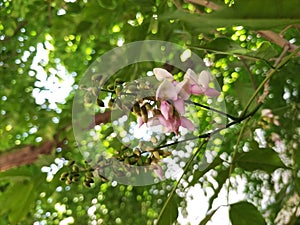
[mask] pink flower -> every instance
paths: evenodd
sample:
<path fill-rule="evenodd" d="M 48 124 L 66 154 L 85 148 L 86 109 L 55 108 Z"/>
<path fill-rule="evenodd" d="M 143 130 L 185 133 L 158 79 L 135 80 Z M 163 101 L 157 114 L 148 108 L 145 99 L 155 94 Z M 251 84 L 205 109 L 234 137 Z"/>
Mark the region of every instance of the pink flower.
<path fill-rule="evenodd" d="M 198 76 L 193 70 L 190 69 L 189 68 L 184 76 L 184 80 L 178 85 L 179 90 L 180 88 L 179 95 L 183 97 L 182 98 L 186 100 L 189 96 L 191 94 L 198 95 L 203 94 L 210 97 L 217 97 L 220 93 L 220 92 L 214 89 L 209 87 L 209 84 L 211 80 L 211 76 L 210 72 L 206 71 L 202 71 Z"/>
<path fill-rule="evenodd" d="M 157 116 L 150 118 L 148 122 L 147 121 L 147 126 L 153 126 L 162 125 L 164 128 L 164 132 L 169 133 L 174 132 L 177 136 L 179 133 L 179 127 L 181 126 L 191 131 L 195 129 L 194 125 L 190 120 L 183 116 L 179 116 L 171 117 L 168 119 L 167 119 L 162 115 L 157 115 Z"/>

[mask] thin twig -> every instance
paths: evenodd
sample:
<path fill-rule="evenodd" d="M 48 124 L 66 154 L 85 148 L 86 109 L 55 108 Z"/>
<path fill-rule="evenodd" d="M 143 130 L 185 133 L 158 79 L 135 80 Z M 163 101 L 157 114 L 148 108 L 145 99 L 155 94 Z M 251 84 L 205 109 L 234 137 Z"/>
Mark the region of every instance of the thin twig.
<path fill-rule="evenodd" d="M 243 111 L 241 115 L 245 115 L 248 109 L 260 91 L 264 86 L 265 84 L 277 71 L 279 69 L 283 66 L 293 57 L 300 51 L 300 47 L 297 48 L 297 49 L 293 51 L 290 55 L 284 58 L 283 59 L 276 67 L 275 69 L 271 68 L 268 72 L 265 79 L 264 79 L 256 90 L 251 97 L 247 103 L 246 106 Z"/>
<path fill-rule="evenodd" d="M 226 113 L 221 111 L 205 105 L 191 101 L 192 100 L 188 100 L 185 102 L 189 103 L 194 104 L 194 105 L 199 106 L 206 109 L 220 114 L 221 115 L 225 116 L 231 119 L 232 120 L 238 120 L 239 118 Z"/>
<path fill-rule="evenodd" d="M 182 174 L 178 180 L 175 184 L 175 185 L 169 195 L 162 208 L 158 217 L 156 224 L 161 220 L 163 214 L 166 209 L 167 206 L 171 200 L 171 199 L 174 195 L 177 188 L 183 178 L 183 177 L 186 173 L 188 169 L 192 163 L 194 159 L 202 148 L 208 141 L 208 139 L 204 140 L 192 156 L 187 163 L 184 168 Z"/>
<path fill-rule="evenodd" d="M 182 140 L 159 146 L 155 148 L 156 150 L 159 149 L 164 148 L 181 143 L 182 143 L 193 140 L 198 139 L 205 138 L 209 138 L 213 135 L 220 132 L 221 131 L 230 127 L 241 122 L 246 119 L 252 117 L 262 105 L 263 104 L 259 104 L 255 107 L 256 108 L 249 113 L 249 114 L 242 116 L 234 121 L 229 123 L 225 126 L 214 130 L 197 136 L 192 137 Z"/>
<path fill-rule="evenodd" d="M 251 81 L 252 86 L 254 90 L 258 87 L 257 86 L 255 82 L 254 77 L 248 65 L 243 57 L 240 57 L 241 60 L 246 69 L 246 71 L 247 71 Z"/>

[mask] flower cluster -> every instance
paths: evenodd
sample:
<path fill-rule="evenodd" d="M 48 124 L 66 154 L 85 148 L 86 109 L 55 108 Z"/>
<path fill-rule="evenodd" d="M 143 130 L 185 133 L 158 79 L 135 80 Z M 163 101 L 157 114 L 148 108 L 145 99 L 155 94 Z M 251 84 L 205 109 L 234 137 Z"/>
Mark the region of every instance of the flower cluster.
<path fill-rule="evenodd" d="M 157 89 L 155 98 L 157 103 L 158 108 L 152 117 L 146 120 L 141 116 L 138 118 L 138 122 L 139 126 L 143 125 L 145 122 L 148 127 L 159 125 L 161 125 L 165 128 L 164 132 L 169 133 L 174 132 L 177 136 L 179 133 L 179 127 L 183 127 L 191 131 L 195 129 L 194 124 L 188 119 L 184 116 L 185 112 L 185 101 L 192 95 L 205 95 L 211 97 L 217 97 L 220 93 L 216 90 L 209 87 L 209 83 L 211 80 L 211 74 L 207 71 L 202 71 L 198 76 L 193 70 L 189 69 L 185 73 L 183 81 L 179 82 L 175 81 L 173 75 L 166 70 L 161 68 L 155 68 L 153 71 L 155 76 L 157 80 L 161 82 Z"/>

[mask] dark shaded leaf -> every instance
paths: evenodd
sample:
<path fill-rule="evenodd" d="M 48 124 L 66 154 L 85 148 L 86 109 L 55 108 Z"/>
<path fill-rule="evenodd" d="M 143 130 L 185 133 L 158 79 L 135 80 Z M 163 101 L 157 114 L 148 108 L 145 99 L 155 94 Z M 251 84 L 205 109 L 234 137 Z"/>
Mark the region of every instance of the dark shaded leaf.
<path fill-rule="evenodd" d="M 229 215 L 232 225 L 266 225 L 266 223 L 260 212 L 258 210 L 254 205 L 250 203 L 245 201 L 241 201 L 230 206 Z"/>
<path fill-rule="evenodd" d="M 205 216 L 205 218 L 198 224 L 201 225 L 206 225 L 211 219 L 216 212 L 220 207 L 217 208 L 213 210 Z"/>
<path fill-rule="evenodd" d="M 156 223 L 156 225 L 172 225 L 177 218 L 178 216 L 178 205 L 176 200 L 176 196 L 174 194 L 170 199 L 167 204 L 162 210 L 164 210 L 163 212 L 158 219 L 158 220 Z"/>
<path fill-rule="evenodd" d="M 269 148 L 266 148 L 262 149 L 257 149 L 249 151 L 250 152 L 243 153 L 237 158 L 236 162 L 238 167 L 242 168 L 248 171 L 262 170 L 271 173 L 275 170 L 279 168 L 286 168 L 286 167 L 280 159 L 277 153 L 273 150 Z"/>
<path fill-rule="evenodd" d="M 218 52 L 225 52 L 233 54 L 245 54 L 249 52 L 250 51 L 246 49 L 241 47 L 238 43 L 228 38 L 220 37 L 222 38 L 217 38 L 212 41 L 206 45 L 205 46 L 201 46 L 205 49 L 212 50 Z"/>

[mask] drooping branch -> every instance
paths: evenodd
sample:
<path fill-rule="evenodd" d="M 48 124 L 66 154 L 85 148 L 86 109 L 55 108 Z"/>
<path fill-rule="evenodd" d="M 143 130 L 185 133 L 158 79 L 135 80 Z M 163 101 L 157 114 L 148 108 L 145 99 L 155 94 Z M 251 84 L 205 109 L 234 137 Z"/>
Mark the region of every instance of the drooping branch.
<path fill-rule="evenodd" d="M 273 43 L 281 47 L 282 48 L 284 48 L 288 46 L 288 51 L 291 52 L 295 51 L 295 50 L 299 47 L 291 43 L 280 35 L 280 34 L 273 32 L 275 31 L 267 30 L 261 30 L 257 32 L 264 38 Z M 300 52 L 299 52 L 295 55 L 300 56 Z"/>
<path fill-rule="evenodd" d="M 0 171 L 4 171 L 12 168 L 15 167 L 23 165 L 28 165 L 33 163 L 38 159 L 39 155 L 43 155 L 51 153 L 54 146 L 54 141 L 50 140 L 46 141 L 41 145 L 39 146 L 31 146 L 31 145 L 23 147 L 17 150 L 0 155 Z"/>
<path fill-rule="evenodd" d="M 59 133 L 55 134 L 53 139 L 51 140 L 47 140 L 41 144 L 42 145 L 36 146 L 28 145 L 18 149 L 16 149 L 10 152 L 6 153 L 0 155 L 0 172 L 3 171 L 8 170 L 15 167 L 25 165 L 29 165 L 33 163 L 38 159 L 40 155 L 47 155 L 51 154 L 54 149 L 55 148 L 60 146 L 61 142 L 57 140 L 57 137 L 60 137 Z M 96 114 L 95 117 L 95 125 L 99 125 L 110 121 L 110 111 L 105 111 L 107 112 Z M 65 140 L 64 136 L 59 138 L 61 138 Z"/>

